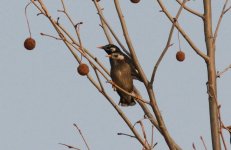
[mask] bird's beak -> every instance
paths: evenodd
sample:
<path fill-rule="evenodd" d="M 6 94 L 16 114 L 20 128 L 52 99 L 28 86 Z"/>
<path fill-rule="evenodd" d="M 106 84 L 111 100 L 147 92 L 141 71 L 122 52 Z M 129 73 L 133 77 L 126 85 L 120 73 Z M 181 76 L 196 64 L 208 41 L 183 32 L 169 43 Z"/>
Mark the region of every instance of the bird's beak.
<path fill-rule="evenodd" d="M 111 55 L 106 55 L 106 57 L 111 58 L 113 56 Z"/>
<path fill-rule="evenodd" d="M 104 49 L 104 46 L 99 46 L 96 48 L 103 49 Z"/>

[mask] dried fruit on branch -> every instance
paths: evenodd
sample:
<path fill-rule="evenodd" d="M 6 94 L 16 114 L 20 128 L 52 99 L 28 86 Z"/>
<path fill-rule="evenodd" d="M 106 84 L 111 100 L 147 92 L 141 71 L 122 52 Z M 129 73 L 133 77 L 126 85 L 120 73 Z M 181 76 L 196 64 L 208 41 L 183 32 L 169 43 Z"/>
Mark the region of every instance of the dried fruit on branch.
<path fill-rule="evenodd" d="M 180 52 L 179 50 L 176 54 L 176 59 L 181 62 L 184 61 L 185 57 L 185 53 L 184 52 L 180 50 Z"/>
<path fill-rule="evenodd" d="M 89 68 L 87 64 L 82 63 L 78 66 L 77 70 L 80 75 L 84 76 L 88 74 L 89 72 Z"/>
<path fill-rule="evenodd" d="M 32 38 L 31 37 L 27 38 L 24 42 L 24 46 L 27 50 L 31 50 L 35 48 L 36 45 L 36 41 Z"/>

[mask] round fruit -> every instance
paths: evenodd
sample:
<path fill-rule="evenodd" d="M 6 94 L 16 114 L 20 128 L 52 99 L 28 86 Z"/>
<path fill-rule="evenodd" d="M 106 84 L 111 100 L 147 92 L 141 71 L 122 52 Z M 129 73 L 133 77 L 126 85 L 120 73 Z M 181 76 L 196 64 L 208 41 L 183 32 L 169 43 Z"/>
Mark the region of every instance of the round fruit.
<path fill-rule="evenodd" d="M 181 62 L 184 61 L 185 57 L 185 53 L 184 52 L 180 50 L 180 52 L 179 50 L 176 54 L 176 59 Z"/>
<path fill-rule="evenodd" d="M 24 42 L 24 46 L 27 50 L 31 50 L 35 48 L 36 45 L 36 41 L 32 38 L 31 37 L 27 38 Z"/>
<path fill-rule="evenodd" d="M 132 3 L 139 3 L 141 1 L 139 0 L 131 0 Z"/>
<path fill-rule="evenodd" d="M 87 75 L 89 72 L 89 68 L 87 64 L 82 63 L 82 64 L 79 65 L 77 69 L 78 73 L 83 76 Z"/>

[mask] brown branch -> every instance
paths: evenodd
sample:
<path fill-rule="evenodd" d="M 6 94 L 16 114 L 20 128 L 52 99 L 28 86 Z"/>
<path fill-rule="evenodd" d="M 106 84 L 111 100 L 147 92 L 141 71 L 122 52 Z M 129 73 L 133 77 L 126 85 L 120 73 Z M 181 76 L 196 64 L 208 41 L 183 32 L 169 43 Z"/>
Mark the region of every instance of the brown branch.
<path fill-rule="evenodd" d="M 175 20 L 170 30 L 168 38 L 166 45 L 159 58 L 158 59 L 158 60 L 155 65 L 153 71 L 150 82 L 150 83 L 152 86 L 155 79 L 156 72 L 160 63 L 162 60 L 167 51 L 171 45 L 170 43 L 171 43 L 172 36 L 174 31 L 175 25 L 174 25 L 177 21 L 182 11 L 184 6 L 185 6 L 185 3 L 189 0 L 184 0 L 179 9 L 175 18 Z"/>
<path fill-rule="evenodd" d="M 55 36 L 43 33 L 40 33 L 41 36 L 44 36 L 52 38 L 56 40 L 63 40 L 61 38 L 55 37 Z"/>
<path fill-rule="evenodd" d="M 226 72 L 230 69 L 231 69 L 231 63 L 229 66 L 222 71 L 221 72 L 217 72 L 217 76 L 216 74 L 217 78 L 219 78 Z"/>
<path fill-rule="evenodd" d="M 193 150 L 196 150 L 195 144 L 194 143 L 192 144 Z"/>
<path fill-rule="evenodd" d="M 228 9 L 226 11 L 226 7 L 229 0 L 225 0 L 225 2 L 222 9 L 218 22 L 216 27 L 214 35 L 214 39 L 213 44 L 215 44 L 217 37 L 220 25 L 224 15 L 227 11 Z"/>
<path fill-rule="evenodd" d="M 79 127 L 78 128 L 77 124 L 73 124 L 74 126 L 78 131 L 81 136 L 81 137 L 83 140 L 88 150 L 90 150 L 89 146 L 81 131 Z"/>
<path fill-rule="evenodd" d="M 137 123 L 139 123 L 141 127 L 144 139 L 145 139 L 146 144 L 150 147 L 151 147 L 148 142 L 145 129 L 144 125 L 140 119 Z"/>
<path fill-rule="evenodd" d="M 120 7 L 119 1 L 118 0 L 114 0 L 114 2 L 118 16 L 119 16 L 120 21 L 123 32 L 123 34 L 125 38 L 127 45 L 131 54 L 131 56 L 135 66 L 139 73 L 143 82 L 146 85 L 144 86 L 148 86 L 148 81 L 146 76 L 142 68 L 136 55 L 135 51 L 133 47 L 132 42 L 130 38 L 126 24 L 126 22 L 123 15 L 122 11 Z"/>
<path fill-rule="evenodd" d="M 230 6 L 223 12 L 226 13 L 231 9 L 231 6 Z"/>
<path fill-rule="evenodd" d="M 123 133 L 117 133 L 117 135 L 122 135 L 127 136 L 132 138 L 136 138 L 137 137 L 129 134 Z"/>
<path fill-rule="evenodd" d="M 200 138 L 204 147 L 205 150 L 207 150 L 207 148 L 204 140 L 202 136 L 200 136 Z"/>
<path fill-rule="evenodd" d="M 112 28 L 108 23 L 104 16 L 100 15 L 103 13 L 99 13 L 100 18 L 101 18 L 111 33 L 115 39 L 116 41 L 125 53 L 130 57 L 131 57 L 131 55 L 128 51 L 124 46 L 120 40 L 119 39 L 115 32 L 114 32 Z"/>
<path fill-rule="evenodd" d="M 183 29 L 179 24 L 177 21 L 174 25 L 182 35 L 188 43 L 197 54 L 202 57 L 205 61 L 209 61 L 209 57 L 200 50 L 194 43 L 191 39 L 186 33 Z M 162 9 L 162 10 L 171 22 L 174 23 L 175 20 L 174 19 L 171 15 L 167 10 L 162 1 L 163 0 L 157 0 L 157 1 Z"/>
<path fill-rule="evenodd" d="M 184 7 L 183 5 L 184 9 L 193 14 L 201 18 L 203 18 L 203 14 L 200 13 L 184 5 Z M 181 0 L 176 0 L 182 7 L 183 2 L 179 1 Z M 188 0 L 188 1 L 189 1 L 190 0 Z"/>
<path fill-rule="evenodd" d="M 110 44 L 114 44 L 113 43 L 112 39 L 108 31 L 107 25 L 105 23 L 102 18 L 100 17 L 101 25 L 101 26 L 103 29 L 105 35 L 107 39 Z M 96 0 L 93 0 L 95 6 L 98 12 L 98 15 L 99 13 L 101 17 L 102 16 L 103 16 L 102 10 L 100 6 Z"/>
<path fill-rule="evenodd" d="M 146 88 L 150 98 L 151 106 L 154 112 L 158 122 L 161 132 L 165 139 L 170 149 L 174 150 L 176 149 L 180 149 L 180 148 L 173 140 L 170 136 L 165 125 L 163 120 L 159 109 L 158 108 L 152 88 L 149 83 L 145 74 L 139 63 L 138 59 L 135 52 L 129 35 L 128 32 L 125 20 L 121 10 L 120 5 L 118 0 L 114 0 L 115 8 L 116 6 L 117 13 L 119 17 L 123 32 L 124 36 L 130 52 L 131 54 L 132 59 L 139 73 Z"/>
<path fill-rule="evenodd" d="M 152 124 L 152 128 L 151 141 L 151 147 L 154 147 L 154 126 Z"/>
<path fill-rule="evenodd" d="M 220 131 L 220 134 L 224 148 L 226 150 L 227 150 L 227 148 L 224 137 L 223 132 L 222 130 L 224 125 L 223 124 L 221 117 L 221 111 L 220 113 L 221 109 L 221 105 L 218 105 L 218 101 L 216 97 L 216 102 L 218 106 L 218 117 L 220 124 L 219 129 L 220 129 L 219 133 Z"/>
<path fill-rule="evenodd" d="M 59 144 L 65 146 L 70 149 L 80 150 L 80 149 L 73 146 L 67 145 L 68 144 L 58 143 Z"/>
<path fill-rule="evenodd" d="M 27 25 L 29 32 L 30 37 L 32 37 L 30 26 L 28 17 L 27 12 L 27 10 L 28 6 L 33 2 L 29 2 L 26 6 L 25 9 L 25 13 L 24 11 L 27 23 Z"/>
<path fill-rule="evenodd" d="M 104 87 L 100 78 L 98 72 L 96 68 L 94 68 L 94 69 L 96 76 L 101 88 L 101 92 L 105 92 Z"/>
<path fill-rule="evenodd" d="M 83 48 L 85 53 L 88 55 L 101 67 L 107 74 L 108 75 L 110 76 L 110 74 L 106 67 L 103 65 L 103 63 L 98 60 L 94 55 L 90 53 L 90 51 L 85 48 Z M 56 24 L 58 28 L 64 32 L 66 36 L 67 34 L 68 38 L 72 39 L 71 40 L 74 44 L 75 45 L 79 47 L 80 47 L 80 45 L 70 34 L 61 24 Z"/>

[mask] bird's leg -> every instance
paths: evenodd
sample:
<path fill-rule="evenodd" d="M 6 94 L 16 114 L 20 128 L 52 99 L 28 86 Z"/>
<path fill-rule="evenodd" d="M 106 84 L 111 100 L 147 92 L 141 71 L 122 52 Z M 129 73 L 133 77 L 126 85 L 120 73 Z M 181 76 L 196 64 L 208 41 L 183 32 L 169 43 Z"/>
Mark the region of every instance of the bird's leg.
<path fill-rule="evenodd" d="M 142 98 L 139 94 L 133 91 L 132 92 L 131 94 L 133 94 L 135 99 L 141 100 Z"/>
<path fill-rule="evenodd" d="M 133 96 L 135 100 L 140 101 L 142 102 L 150 105 L 150 102 L 147 101 L 141 98 L 143 97 L 138 93 L 136 91 L 132 91 L 132 93 L 131 93 Z"/>
<path fill-rule="evenodd" d="M 113 90 L 116 91 L 116 87 L 114 82 L 111 80 L 107 82 L 110 83 L 111 83 Z"/>
<path fill-rule="evenodd" d="M 116 87 L 113 85 L 112 84 L 113 91 L 116 91 Z"/>

